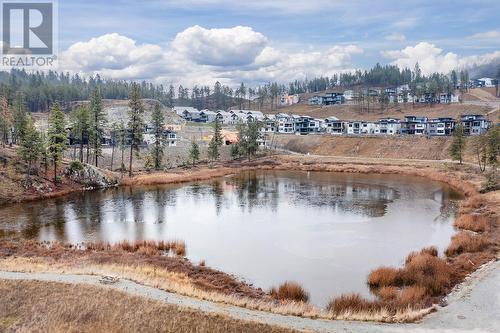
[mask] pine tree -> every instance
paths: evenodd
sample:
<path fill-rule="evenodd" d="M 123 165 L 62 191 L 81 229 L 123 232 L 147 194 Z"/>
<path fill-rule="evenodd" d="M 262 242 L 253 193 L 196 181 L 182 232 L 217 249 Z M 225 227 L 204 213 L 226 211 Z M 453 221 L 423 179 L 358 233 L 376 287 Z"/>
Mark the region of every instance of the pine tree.
<path fill-rule="evenodd" d="M 95 88 L 92 94 L 90 102 L 90 142 L 94 151 L 95 161 L 95 166 L 98 167 L 98 158 L 102 156 L 102 141 L 104 133 L 104 127 L 107 121 L 105 112 L 103 111 L 101 93 L 99 88 Z"/>
<path fill-rule="evenodd" d="M 31 117 L 27 117 L 25 132 L 23 136 L 18 149 L 18 153 L 21 158 L 27 165 L 27 184 L 29 184 L 31 172 L 33 167 L 39 160 L 42 149 L 42 143 L 39 132 L 35 128 L 32 121 Z"/>
<path fill-rule="evenodd" d="M 0 99 L 0 131 L 1 139 L 4 145 L 8 144 L 9 142 L 9 137 L 11 133 L 12 123 L 13 122 L 12 115 L 7 99 L 3 95 Z"/>
<path fill-rule="evenodd" d="M 465 138 L 464 134 L 463 125 L 460 121 L 456 126 L 453 135 L 453 141 L 449 149 L 450 154 L 453 160 L 459 160 L 459 163 L 462 164 L 463 156 L 463 152 L 465 148 Z"/>
<path fill-rule="evenodd" d="M 118 144 L 120 148 L 121 152 L 121 162 L 120 169 L 122 172 L 125 171 L 124 158 L 124 152 L 126 148 L 127 134 L 127 130 L 124 124 L 122 120 L 118 126 Z"/>
<path fill-rule="evenodd" d="M 132 84 L 129 96 L 129 116 L 128 129 L 130 134 L 131 144 L 130 148 L 129 165 L 129 176 L 132 177 L 132 172 L 133 154 L 134 150 L 138 152 L 139 150 L 139 146 L 142 142 L 144 127 L 144 123 L 143 118 L 144 108 L 143 104 L 141 100 L 141 95 L 140 88 L 138 84 L 134 82 Z"/>
<path fill-rule="evenodd" d="M 209 144 L 208 149 L 208 154 L 209 158 L 213 161 L 218 160 L 220 156 L 220 148 L 223 144 L 223 140 L 221 132 L 221 125 L 218 119 L 217 118 L 214 124 L 214 134 Z"/>
<path fill-rule="evenodd" d="M 165 121 L 163 112 L 162 112 L 160 104 L 156 102 L 152 115 L 152 127 L 155 138 L 155 142 L 152 151 L 152 156 L 154 164 L 154 168 L 158 171 L 161 167 L 162 161 L 164 154 L 164 133 Z"/>
<path fill-rule="evenodd" d="M 200 150 L 198 145 L 194 138 L 191 144 L 191 147 L 189 151 L 189 157 L 192 162 L 192 163 L 194 166 L 199 159 L 200 155 Z"/>
<path fill-rule="evenodd" d="M 66 143 L 67 137 L 65 127 L 65 121 L 64 114 L 61 109 L 57 101 L 52 107 L 49 116 L 48 127 L 48 154 L 52 162 L 54 169 L 54 183 L 57 183 L 57 167 L 61 162 L 63 158 L 66 147 Z"/>
<path fill-rule="evenodd" d="M 71 130 L 74 137 L 78 139 L 80 148 L 79 149 L 79 159 L 83 164 L 83 149 L 85 140 L 87 140 L 87 146 L 89 139 L 90 123 L 89 114 L 89 110 L 87 106 L 78 106 L 70 115 L 70 122 L 72 130 Z"/>
<path fill-rule="evenodd" d="M 111 142 L 110 142 L 112 149 L 110 166 L 110 170 L 113 171 L 114 161 L 115 152 L 115 148 L 117 144 L 118 138 L 118 125 L 115 123 L 114 122 L 111 126 L 111 132 L 110 130 L 111 138 Z"/>
<path fill-rule="evenodd" d="M 13 108 L 13 139 L 12 137 L 13 143 L 17 144 L 21 141 L 25 131 L 27 122 L 27 112 L 23 93 L 17 93 Z"/>
<path fill-rule="evenodd" d="M 487 156 L 488 162 L 492 167 L 496 169 L 498 162 L 498 157 L 500 154 L 500 130 L 499 126 L 494 126 L 488 131 L 487 136 Z"/>
<path fill-rule="evenodd" d="M 250 121 L 245 124 L 240 124 L 238 128 L 239 133 L 238 154 L 245 154 L 249 160 L 255 155 L 258 150 L 259 146 L 258 142 L 260 135 L 260 131 L 261 123 L 254 121 Z"/>

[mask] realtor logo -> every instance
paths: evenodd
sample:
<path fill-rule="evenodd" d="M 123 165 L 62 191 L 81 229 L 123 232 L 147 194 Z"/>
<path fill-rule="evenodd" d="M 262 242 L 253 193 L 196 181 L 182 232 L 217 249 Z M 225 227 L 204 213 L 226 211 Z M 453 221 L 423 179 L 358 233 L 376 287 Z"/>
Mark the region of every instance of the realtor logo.
<path fill-rule="evenodd" d="M 48 55 L 53 53 L 54 38 L 53 29 L 54 24 L 53 3 L 47 2 L 43 3 L 25 2 L 2 2 L 3 54 L 25 54 Z"/>
<path fill-rule="evenodd" d="M 2 53 L 0 69 L 4 69 L 16 67 L 56 67 L 57 39 L 57 0 L 44 0 L 38 1 L 26 0 L 22 1 L 8 0 L 3 0 L 1 4 L 1 18 Z"/>

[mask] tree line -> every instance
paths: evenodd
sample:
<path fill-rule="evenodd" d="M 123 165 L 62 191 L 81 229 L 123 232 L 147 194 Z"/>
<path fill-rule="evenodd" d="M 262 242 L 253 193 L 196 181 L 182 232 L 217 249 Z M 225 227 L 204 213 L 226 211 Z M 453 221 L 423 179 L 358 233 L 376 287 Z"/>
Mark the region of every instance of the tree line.
<path fill-rule="evenodd" d="M 176 87 L 172 86 L 157 85 L 143 81 L 138 84 L 141 96 L 145 98 L 157 100 L 168 107 L 176 106 L 191 106 L 200 109 L 227 109 L 231 107 L 263 109 L 267 105 L 271 110 L 278 107 L 280 95 L 285 92 L 292 94 L 313 93 L 338 88 L 388 87 L 408 84 L 415 95 L 427 91 L 433 92 L 437 91 L 446 92 L 454 91 L 457 87 L 462 90 L 468 90 L 469 75 L 467 70 L 453 71 L 446 75 L 435 73 L 423 75 L 418 62 L 412 70 L 408 68 L 401 69 L 394 65 L 381 65 L 377 63 L 373 68 L 364 71 L 360 70 L 303 80 L 295 80 L 287 84 L 275 82 L 271 82 L 253 87 L 242 83 L 236 88 L 217 82 L 212 86 L 206 85 L 196 85 L 190 88 L 180 85 Z M 87 78 L 82 77 L 77 74 L 59 73 L 54 71 L 42 72 L 27 72 L 23 70 L 13 69 L 9 72 L 0 72 L 0 95 L 6 97 L 10 104 L 14 101 L 18 92 L 23 92 L 27 108 L 31 112 L 46 112 L 56 100 L 63 109 L 70 109 L 72 102 L 90 99 L 97 87 L 103 99 L 127 99 L 132 83 L 126 81 L 102 79 L 98 74 Z"/>

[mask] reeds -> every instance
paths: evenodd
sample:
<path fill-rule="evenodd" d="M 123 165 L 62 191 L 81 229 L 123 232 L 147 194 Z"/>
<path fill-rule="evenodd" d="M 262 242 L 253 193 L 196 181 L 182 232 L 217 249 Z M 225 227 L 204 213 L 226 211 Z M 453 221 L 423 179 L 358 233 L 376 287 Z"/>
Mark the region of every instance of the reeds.
<path fill-rule="evenodd" d="M 164 241 L 145 241 L 147 240 L 139 241 L 131 241 L 125 240 L 117 243 L 101 242 L 89 242 L 84 243 L 84 247 L 88 250 L 97 251 L 104 251 L 119 250 L 131 253 L 137 253 L 150 256 L 170 253 L 182 257 L 186 255 L 186 247 L 185 242 L 180 240 Z"/>

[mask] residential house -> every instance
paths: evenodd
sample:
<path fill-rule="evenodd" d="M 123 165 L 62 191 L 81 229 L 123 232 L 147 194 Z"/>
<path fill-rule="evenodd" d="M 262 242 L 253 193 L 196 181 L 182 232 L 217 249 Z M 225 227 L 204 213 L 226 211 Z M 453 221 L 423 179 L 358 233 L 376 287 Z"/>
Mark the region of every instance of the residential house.
<path fill-rule="evenodd" d="M 172 108 L 172 111 L 178 115 L 184 118 L 184 115 L 187 111 L 187 113 L 194 112 L 198 112 L 198 109 L 194 108 L 194 107 L 176 106 Z"/>
<path fill-rule="evenodd" d="M 401 124 L 399 119 L 391 118 L 381 118 L 376 124 L 375 122 L 374 134 L 387 135 L 395 135 L 400 133 L 401 128 Z"/>
<path fill-rule="evenodd" d="M 277 132 L 277 123 L 276 116 L 274 115 L 265 115 L 262 121 L 262 125 L 260 129 L 261 133 L 273 133 Z"/>
<path fill-rule="evenodd" d="M 345 102 L 345 98 L 343 93 L 329 92 L 330 93 L 326 93 L 323 95 L 316 95 L 308 99 L 308 104 L 311 105 L 327 105 L 344 104 Z"/>
<path fill-rule="evenodd" d="M 308 99 L 308 104 L 311 105 L 322 105 L 323 103 L 323 96 L 318 95 L 314 95 L 314 96 Z"/>
<path fill-rule="evenodd" d="M 321 121 L 318 119 L 313 118 L 309 116 L 293 116 L 295 124 L 295 132 L 302 135 L 305 135 L 313 133 L 319 133 L 321 129 Z"/>
<path fill-rule="evenodd" d="M 488 78 L 484 77 L 486 78 L 481 78 L 477 80 L 479 83 L 481 87 L 496 87 L 498 83 L 498 79 Z"/>
<path fill-rule="evenodd" d="M 233 112 L 231 112 L 220 110 L 218 112 L 217 110 L 216 119 L 222 124 L 224 124 L 229 125 L 238 123 L 239 119 L 239 117 Z"/>
<path fill-rule="evenodd" d="M 401 134 L 416 135 L 424 135 L 426 132 L 427 126 L 427 122 L 428 118 L 426 117 L 409 116 L 405 116 L 405 120 L 401 123 Z"/>
<path fill-rule="evenodd" d="M 290 95 L 287 93 L 283 93 L 280 97 L 280 105 L 283 106 L 291 105 L 296 104 L 299 102 L 299 95 L 295 94 L 296 95 Z"/>
<path fill-rule="evenodd" d="M 217 117 L 217 113 L 213 111 L 207 110 L 201 110 L 200 113 L 200 122 L 204 122 L 209 123 L 215 122 L 215 121 Z"/>
<path fill-rule="evenodd" d="M 361 134 L 365 135 L 374 134 L 375 132 L 376 124 L 372 122 L 369 122 L 361 120 L 358 120 L 354 121 L 349 121 L 347 124 L 347 134 L 354 135 L 361 135 Z"/>
<path fill-rule="evenodd" d="M 287 114 L 283 113 L 280 113 L 276 115 L 276 117 L 278 128 L 278 133 L 286 134 L 290 134 L 295 132 L 295 121 L 293 117 Z"/>
<path fill-rule="evenodd" d="M 452 134 L 454 130 L 455 125 L 455 121 L 453 118 L 445 117 L 443 118 L 437 118 L 429 120 L 427 124 L 427 134 L 433 136 L 447 136 Z"/>
<path fill-rule="evenodd" d="M 442 104 L 458 103 L 459 101 L 458 96 L 454 95 L 456 94 L 448 93 L 441 93 L 439 96 L 439 102 Z"/>
<path fill-rule="evenodd" d="M 338 118 L 332 116 L 324 120 L 323 124 L 323 128 L 326 133 L 334 135 L 341 135 L 345 133 L 346 131 L 346 122 L 338 119 Z"/>
<path fill-rule="evenodd" d="M 465 135 L 470 135 L 474 136 L 476 135 L 480 135 L 486 132 L 490 126 L 490 121 L 482 115 L 462 115 L 461 120 L 463 127 Z"/>

